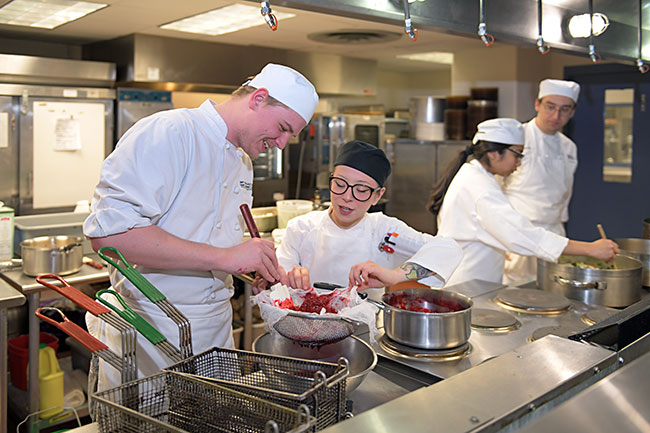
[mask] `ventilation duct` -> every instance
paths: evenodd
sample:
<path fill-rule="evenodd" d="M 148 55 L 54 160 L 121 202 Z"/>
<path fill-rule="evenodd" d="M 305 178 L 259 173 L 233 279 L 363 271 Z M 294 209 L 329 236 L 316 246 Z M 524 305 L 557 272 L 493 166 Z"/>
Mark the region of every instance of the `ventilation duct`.
<path fill-rule="evenodd" d="M 282 64 L 295 68 L 306 76 L 314 84 L 320 95 L 372 95 L 376 93 L 377 61 L 329 54 L 308 53 L 255 46 L 244 46 L 136 34 L 112 40 L 94 43 L 83 47 L 84 59 L 108 61 L 117 63 L 117 80 L 119 86 L 125 86 L 166 90 L 213 92 L 229 92 L 240 86 L 248 76 L 261 70 L 264 65 L 270 62 Z"/>

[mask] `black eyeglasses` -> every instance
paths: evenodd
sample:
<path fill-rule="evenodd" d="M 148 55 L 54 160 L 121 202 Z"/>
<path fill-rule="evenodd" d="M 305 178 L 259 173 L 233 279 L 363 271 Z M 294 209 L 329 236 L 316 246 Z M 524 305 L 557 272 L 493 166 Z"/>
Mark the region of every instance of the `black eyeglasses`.
<path fill-rule="evenodd" d="M 371 197 L 373 193 L 380 190 L 381 186 L 375 189 L 363 184 L 350 185 L 346 180 L 338 177 L 330 176 L 329 183 L 331 193 L 338 195 L 343 195 L 351 188 L 353 197 L 357 200 L 363 202 L 368 201 Z"/>
<path fill-rule="evenodd" d="M 520 160 L 524 157 L 524 153 L 517 151 L 511 148 L 512 147 L 508 147 L 505 149 L 515 154 L 516 158 Z"/>

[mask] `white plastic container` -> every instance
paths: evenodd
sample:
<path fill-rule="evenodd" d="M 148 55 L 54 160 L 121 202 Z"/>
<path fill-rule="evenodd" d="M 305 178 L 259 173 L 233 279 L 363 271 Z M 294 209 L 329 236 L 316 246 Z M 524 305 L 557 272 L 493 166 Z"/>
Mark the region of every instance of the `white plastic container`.
<path fill-rule="evenodd" d="M 83 254 L 87 254 L 94 253 L 89 241 L 83 237 L 83 222 L 89 214 L 85 213 L 65 212 L 67 213 L 55 213 L 35 215 L 19 216 L 15 217 L 14 253 L 19 257 L 21 253 L 20 243 L 24 240 L 42 236 L 56 236 L 61 235 L 82 237 L 82 250 Z"/>
<path fill-rule="evenodd" d="M 313 210 L 313 203 L 308 200 L 282 200 L 276 202 L 278 217 L 278 228 L 286 228 L 288 221 L 292 218 L 309 212 Z"/>
<path fill-rule="evenodd" d="M 0 261 L 11 259 L 14 255 L 13 247 L 14 229 L 14 211 L 11 207 L 4 206 L 4 203 L 0 201 Z"/>

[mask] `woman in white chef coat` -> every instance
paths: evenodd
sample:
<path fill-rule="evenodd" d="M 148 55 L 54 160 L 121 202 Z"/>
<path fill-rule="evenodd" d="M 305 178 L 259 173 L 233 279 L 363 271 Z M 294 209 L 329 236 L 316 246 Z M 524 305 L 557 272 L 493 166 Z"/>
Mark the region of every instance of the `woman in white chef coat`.
<path fill-rule="evenodd" d="M 540 227 L 536 227 L 513 209 L 494 175 L 509 176 L 519 166 L 523 157 L 524 129 L 516 119 L 490 119 L 479 124 L 471 146 L 460 152 L 458 159 L 444 178 L 434 187 L 429 205 L 432 212 L 438 215 L 439 235 L 453 238 L 459 243 L 464 253 L 462 262 L 447 284 L 454 284 L 473 279 L 478 279 L 500 283 L 504 273 L 505 252 L 511 251 L 522 255 L 533 256 L 555 262 L 561 254 L 585 255 L 604 260 L 612 260 L 618 251 L 618 246 L 611 240 L 602 239 L 592 242 L 584 242 L 571 240 Z M 469 162 L 465 162 L 471 154 L 475 158 Z"/>
<path fill-rule="evenodd" d="M 334 170 L 330 178 L 331 205 L 328 210 L 311 212 L 291 219 L 287 226 L 285 236 L 277 252 L 278 262 L 287 272 L 289 283 L 294 288 L 306 288 L 317 282 L 326 282 L 343 286 L 356 285 L 361 289 L 387 287 L 407 280 L 417 280 L 426 285 L 437 287 L 443 286 L 460 261 L 462 253 L 454 240 L 440 236 L 436 237 L 416 231 L 403 222 L 380 212 L 367 213 L 368 209 L 377 203 L 387 190 L 383 185 L 391 170 L 390 163 L 381 149 L 362 141 L 350 141 L 343 146 L 334 164 Z"/>

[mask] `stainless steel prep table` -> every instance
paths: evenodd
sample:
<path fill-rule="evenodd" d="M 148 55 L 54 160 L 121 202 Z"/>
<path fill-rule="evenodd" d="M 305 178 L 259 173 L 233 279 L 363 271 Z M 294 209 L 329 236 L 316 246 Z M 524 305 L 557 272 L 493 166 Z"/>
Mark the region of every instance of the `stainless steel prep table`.
<path fill-rule="evenodd" d="M 6 309 L 24 304 L 26 299 L 21 293 L 4 281 L 0 280 L 0 372 L 0 433 L 6 433 L 7 425 L 7 334 L 8 330 Z"/>
<path fill-rule="evenodd" d="M 556 402 L 566 394 L 575 393 L 609 373 L 615 366 L 617 359 L 615 352 L 549 335 L 516 350 L 504 354 L 445 380 L 415 391 L 323 430 L 328 433 L 351 432 L 399 431 L 420 432 L 440 431 L 448 433 L 474 431 L 498 431 L 508 423 L 516 430 L 521 426 L 516 424 L 548 410 L 548 402 Z"/>
<path fill-rule="evenodd" d="M 650 401 L 647 394 L 650 383 L 650 352 L 646 354 L 620 369 L 538 419 L 522 430 L 521 433 L 535 433 L 567 431 L 567 420 L 570 420 L 570 430 L 575 433 L 591 433 L 599 431 L 626 433 L 645 431 L 650 431 Z"/>
<path fill-rule="evenodd" d="M 18 290 L 27 297 L 28 305 L 29 345 L 29 360 L 39 360 L 40 323 L 35 313 L 40 303 L 40 293 L 47 289 L 36 281 L 34 277 L 23 274 L 22 267 L 0 273 L 0 275 L 9 285 Z M 73 286 L 77 285 L 108 281 L 109 275 L 107 266 L 100 270 L 88 265 L 84 265 L 79 272 L 63 277 Z M 40 408 L 40 392 L 38 379 L 39 375 L 39 362 L 29 362 L 28 401 L 28 413 L 37 412 Z M 34 432 L 39 430 L 37 417 L 31 416 L 29 422 L 28 432 Z M 90 258 L 99 263 L 104 263 L 97 255 L 90 254 Z"/>

